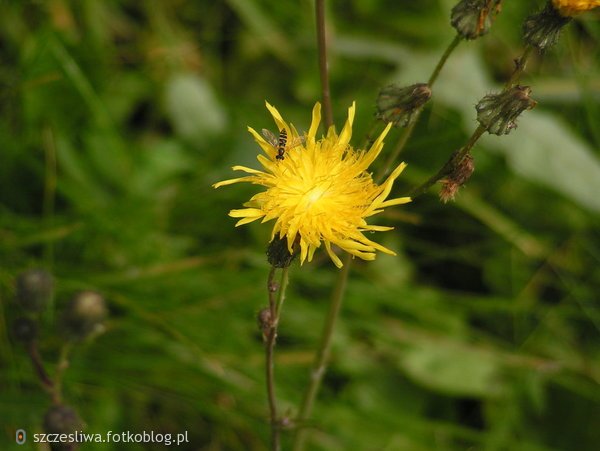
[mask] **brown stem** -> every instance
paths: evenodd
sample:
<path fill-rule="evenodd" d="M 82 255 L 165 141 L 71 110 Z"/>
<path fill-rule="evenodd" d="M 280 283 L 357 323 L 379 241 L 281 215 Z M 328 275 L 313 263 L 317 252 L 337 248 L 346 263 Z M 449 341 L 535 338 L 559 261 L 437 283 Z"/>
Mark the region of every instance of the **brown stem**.
<path fill-rule="evenodd" d="M 275 271 L 275 267 L 271 267 L 268 278 L 267 285 L 269 304 L 269 327 L 266 338 L 265 344 L 266 366 L 265 364 L 266 374 L 266 382 L 270 416 L 271 440 L 271 447 L 272 451 L 278 451 L 280 448 L 280 437 L 278 423 L 278 417 L 275 392 L 274 367 L 274 348 L 277 334 L 276 313 L 276 303 L 275 294 L 277 287 L 274 281 Z"/>
<path fill-rule="evenodd" d="M 515 60 L 515 68 L 505 86 L 504 91 L 509 89 L 514 86 L 518 82 L 520 77 L 524 71 L 527 63 L 531 55 L 533 50 L 532 46 L 528 45 L 524 50 L 520 58 Z"/>
<path fill-rule="evenodd" d="M 315 5 L 317 36 L 318 56 L 321 85 L 324 120 L 324 124 L 328 130 L 333 124 L 333 118 L 332 107 L 329 83 L 327 49 L 327 44 L 325 24 L 325 0 L 316 0 Z"/>
<path fill-rule="evenodd" d="M 52 392 L 54 391 L 54 383 L 46 371 L 42 360 L 39 351 L 37 341 L 31 340 L 27 346 L 27 351 L 35 370 L 35 372 L 43 386 L 47 391 Z"/>

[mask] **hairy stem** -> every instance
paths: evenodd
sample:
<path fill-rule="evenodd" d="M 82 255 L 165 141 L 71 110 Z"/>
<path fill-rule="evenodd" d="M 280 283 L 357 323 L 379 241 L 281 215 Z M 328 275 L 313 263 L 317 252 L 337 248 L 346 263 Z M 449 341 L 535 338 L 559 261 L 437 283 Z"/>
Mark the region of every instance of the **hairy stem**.
<path fill-rule="evenodd" d="M 265 366 L 266 374 L 266 384 L 270 415 L 271 441 L 271 451 L 277 451 L 281 449 L 280 436 L 280 421 L 277 410 L 275 390 L 274 365 L 274 352 L 281 309 L 283 304 L 288 283 L 288 268 L 283 268 L 279 285 L 275 284 L 275 267 L 272 267 L 269 273 L 267 285 L 269 304 L 269 313 L 270 317 L 269 326 L 265 341 L 265 348 L 266 362 Z M 274 296 L 277 291 L 277 298 Z"/>
<path fill-rule="evenodd" d="M 299 422 L 302 423 L 310 417 L 315 399 L 326 371 L 331 348 L 333 333 L 345 293 L 352 260 L 351 254 L 346 254 L 344 261 L 344 265 L 338 276 L 333 292 L 329 309 L 321 336 L 321 341 L 314 360 L 311 372 L 309 384 L 305 392 L 301 408 L 298 417 Z M 301 428 L 297 430 L 292 450 L 299 451 L 303 450 L 306 437 L 307 429 Z"/>

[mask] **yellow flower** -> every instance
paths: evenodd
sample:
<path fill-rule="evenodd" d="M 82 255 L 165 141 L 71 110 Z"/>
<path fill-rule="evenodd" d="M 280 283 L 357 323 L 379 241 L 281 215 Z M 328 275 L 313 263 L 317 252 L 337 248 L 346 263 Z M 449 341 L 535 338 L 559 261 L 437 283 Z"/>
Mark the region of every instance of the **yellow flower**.
<path fill-rule="evenodd" d="M 600 0 L 552 0 L 553 6 L 558 10 L 561 15 L 566 17 L 573 16 L 578 14 L 595 8 L 600 6 Z"/>
<path fill-rule="evenodd" d="M 366 237 L 364 232 L 386 231 L 394 228 L 367 224 L 365 219 L 383 211 L 385 207 L 407 203 L 412 199 L 405 197 L 386 200 L 394 182 L 406 165 L 401 163 L 381 185 L 376 185 L 367 169 L 382 150 L 384 138 L 390 129 L 390 123 L 367 151 L 355 150 L 349 145 L 355 111 L 355 103 L 349 109 L 346 123 L 339 136 L 332 126 L 325 137 L 317 138 L 317 132 L 321 119 L 321 105 L 316 103 L 312 112 L 312 122 L 303 143 L 294 126 L 285 122 L 275 107 L 265 103 L 274 119 L 278 130 L 286 130 L 289 144 L 285 151 L 283 160 L 277 158 L 277 149 L 249 126 L 249 131 L 266 154 L 257 157 L 265 171 L 261 171 L 241 166 L 234 166 L 233 169 L 245 172 L 251 175 L 215 183 L 214 188 L 239 182 L 248 182 L 263 186 L 265 190 L 253 196 L 243 209 L 231 210 L 229 216 L 240 218 L 235 227 L 260 219 L 265 222 L 275 219 L 271 240 L 278 234 L 281 239 L 287 239 L 288 252 L 293 253 L 295 243 L 299 243 L 301 263 L 312 260 L 315 251 L 323 244 L 330 257 L 337 267 L 342 267 L 342 262 L 332 250 L 332 244 L 355 256 L 368 260 L 374 260 L 376 250 L 394 255 L 392 251 Z"/>

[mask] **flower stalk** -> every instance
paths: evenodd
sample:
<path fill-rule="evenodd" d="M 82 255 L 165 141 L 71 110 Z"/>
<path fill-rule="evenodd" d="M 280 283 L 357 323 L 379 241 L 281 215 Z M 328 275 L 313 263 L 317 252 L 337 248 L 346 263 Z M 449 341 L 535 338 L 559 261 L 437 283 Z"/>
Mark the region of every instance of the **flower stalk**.
<path fill-rule="evenodd" d="M 274 352 L 278 330 L 279 316 L 284 299 L 288 283 L 288 266 L 282 269 L 280 284 L 275 283 L 275 275 L 276 269 L 273 265 L 269 272 L 267 287 L 269 304 L 268 309 L 268 315 L 261 313 L 261 328 L 265 333 L 265 357 L 266 383 L 270 417 L 271 441 L 271 451 L 278 451 L 281 449 L 280 436 L 280 420 L 278 414 L 276 402 L 274 368 Z M 278 294 L 277 299 L 275 295 L 276 291 Z"/>
<path fill-rule="evenodd" d="M 316 0 L 315 5 L 317 40 L 318 56 L 321 87 L 324 120 L 324 124 L 327 130 L 333 125 L 333 118 L 332 105 L 330 91 L 329 75 L 327 51 L 327 41 L 325 19 L 325 0 Z"/>
<path fill-rule="evenodd" d="M 305 392 L 301 407 L 298 416 L 299 423 L 301 424 L 311 416 L 315 400 L 327 368 L 332 344 L 333 333 L 339 314 L 345 293 L 346 289 L 352 261 L 352 256 L 347 254 L 342 268 L 338 275 L 332 294 L 330 306 L 324 325 L 316 355 L 311 370 L 309 383 Z M 300 451 L 304 449 L 307 432 L 306 428 L 299 428 L 296 432 L 293 445 L 293 451 Z"/>

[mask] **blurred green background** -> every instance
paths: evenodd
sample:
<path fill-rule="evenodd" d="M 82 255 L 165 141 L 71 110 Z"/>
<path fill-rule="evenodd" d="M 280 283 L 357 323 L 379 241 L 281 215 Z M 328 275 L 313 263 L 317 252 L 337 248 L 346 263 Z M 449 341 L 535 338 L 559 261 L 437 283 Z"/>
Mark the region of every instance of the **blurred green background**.
<path fill-rule="evenodd" d="M 107 298 L 111 313 L 105 334 L 76 348 L 64 379 L 66 401 L 80 412 L 89 432 L 150 431 L 190 434 L 182 450 L 263 450 L 268 442 L 263 346 L 254 315 L 266 304 L 268 225 L 255 224 L 237 229 L 227 214 L 255 193 L 255 187 L 238 185 L 213 191 L 210 184 L 232 176 L 233 163 L 256 167 L 258 149 L 245 128 L 274 128 L 263 101 L 268 100 L 301 130 L 308 127 L 312 105 L 320 96 L 312 2 L 272 2 L 268 0 L 189 1 L 79 0 L 1 1 L 0 27 L 0 449 L 39 449 L 30 443 L 18 448 L 13 431 L 42 432 L 42 418 L 50 402 L 34 375 L 22 347 L 10 339 L 10 323 L 20 312 L 13 300 L 15 277 L 26 268 L 45 267 L 58 279 L 54 304 L 44 315 L 40 350 L 52 373 L 61 341 L 57 318 L 75 291 L 95 288 Z M 539 107 L 521 116 L 518 129 L 506 137 L 486 137 L 475 147 L 476 172 L 455 203 L 441 204 L 434 192 L 378 217 L 377 223 L 396 227 L 374 238 L 398 252 L 397 258 L 380 254 L 374 263 L 355 263 L 334 342 L 332 361 L 312 418 L 310 450 L 596 450 L 600 443 L 599 293 L 600 289 L 600 29 L 597 13 L 588 13 L 569 24 L 557 46 L 531 62 L 522 82 L 531 85 Z M 328 1 L 331 81 L 335 119 L 341 127 L 351 101 L 358 101 L 353 143 L 360 145 L 373 117 L 376 94 L 384 84 L 424 82 L 455 33 L 448 23 L 453 1 Z M 461 44 L 442 73 L 432 99 L 402 157 L 409 164 L 392 194 L 403 195 L 434 172 L 476 127 L 474 103 L 506 81 L 521 50 L 520 23 L 544 2 L 508 2 L 485 38 Z M 312 264 L 294 264 L 276 350 L 277 392 L 281 411 L 293 417 L 300 401 L 337 270 L 322 252 Z M 163 449 L 163 445 L 89 445 L 82 450 Z M 401 133 L 394 129 L 386 141 L 388 153 Z"/>

